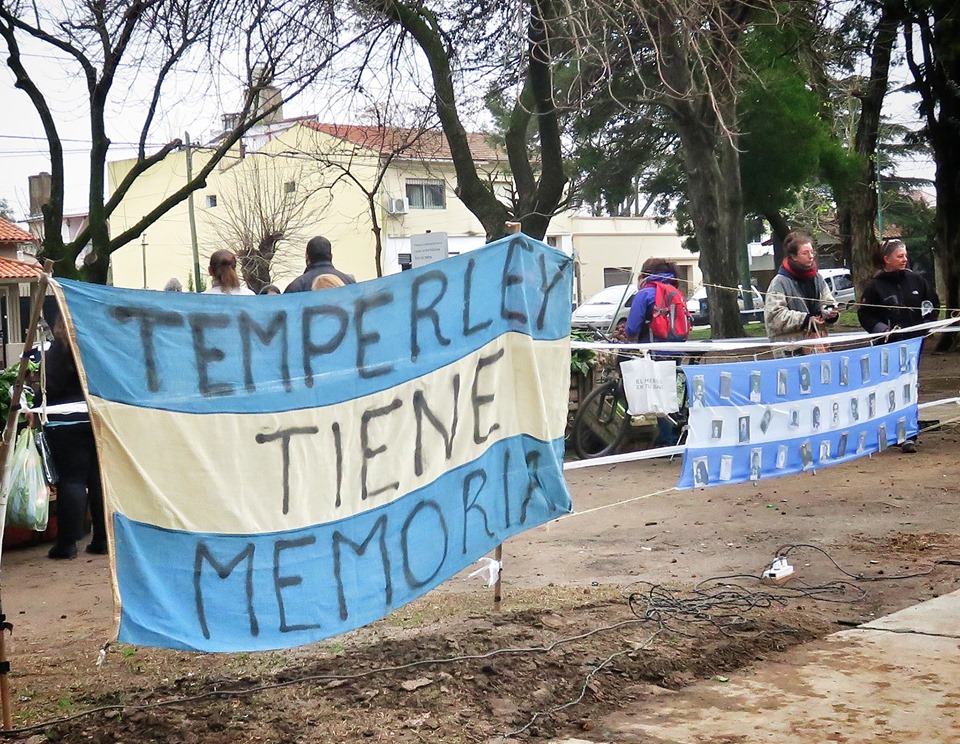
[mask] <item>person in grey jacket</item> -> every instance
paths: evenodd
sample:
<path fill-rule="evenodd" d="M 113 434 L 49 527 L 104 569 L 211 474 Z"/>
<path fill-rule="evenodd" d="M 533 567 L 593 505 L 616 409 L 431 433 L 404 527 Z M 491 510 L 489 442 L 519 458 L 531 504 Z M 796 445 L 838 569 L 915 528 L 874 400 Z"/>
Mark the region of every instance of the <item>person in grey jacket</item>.
<path fill-rule="evenodd" d="M 764 319 L 767 336 L 771 341 L 795 341 L 807 337 L 812 329 L 824 329 L 828 325 L 835 323 L 839 317 L 836 301 L 824 279 L 818 275 L 812 236 L 804 231 L 793 231 L 784 240 L 784 261 L 768 288 L 764 309 Z"/>

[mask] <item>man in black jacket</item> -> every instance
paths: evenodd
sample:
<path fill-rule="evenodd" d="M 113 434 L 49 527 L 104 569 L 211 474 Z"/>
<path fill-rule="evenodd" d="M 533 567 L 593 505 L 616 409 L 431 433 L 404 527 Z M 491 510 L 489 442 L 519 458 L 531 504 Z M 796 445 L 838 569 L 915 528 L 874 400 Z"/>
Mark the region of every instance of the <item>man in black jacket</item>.
<path fill-rule="evenodd" d="M 353 277 L 336 269 L 332 262 L 332 247 L 330 241 L 322 236 L 316 236 L 306 243 L 306 269 L 304 273 L 289 284 L 283 293 L 310 291 L 314 279 L 321 274 L 331 274 L 340 278 L 344 284 L 351 284 L 356 283 Z"/>

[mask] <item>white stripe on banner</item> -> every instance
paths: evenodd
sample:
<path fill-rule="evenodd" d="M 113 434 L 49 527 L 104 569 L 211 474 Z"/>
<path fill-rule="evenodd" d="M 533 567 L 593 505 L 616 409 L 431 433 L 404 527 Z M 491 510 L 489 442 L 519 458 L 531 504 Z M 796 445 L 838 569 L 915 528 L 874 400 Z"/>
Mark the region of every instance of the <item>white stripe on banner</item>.
<path fill-rule="evenodd" d="M 90 398 L 98 419 L 105 458 L 112 465 L 103 475 L 115 509 L 135 521 L 171 529 L 209 533 L 277 532 L 347 518 L 389 503 L 432 482 L 443 473 L 469 463 L 498 441 L 523 434 L 545 442 L 563 438 L 567 401 L 558 396 L 543 396 L 569 360 L 567 341 L 534 341 L 524 334 L 508 334 L 444 368 L 377 394 L 326 407 L 265 414 L 189 414 L 142 408 Z M 212 510 L 204 494 L 208 491 L 233 494 Z"/>
<path fill-rule="evenodd" d="M 54 286 L 78 360 L 103 473 L 120 642 L 206 651 L 266 650 L 315 642 L 370 623 L 425 594 L 511 537 L 571 511 L 572 503 L 562 476 L 563 434 L 568 412 L 571 258 L 544 244 L 517 234 L 463 255 L 389 277 L 335 289 L 270 297 L 215 296 L 127 290 L 66 281 Z"/>
<path fill-rule="evenodd" d="M 831 465 L 875 452 L 917 434 L 918 363 L 921 338 L 891 344 L 797 357 L 721 365 L 684 365 L 690 400 L 688 443 L 678 489 L 758 480 Z"/>
<path fill-rule="evenodd" d="M 833 430 L 865 424 L 908 409 L 917 403 L 917 373 L 908 373 L 893 380 L 835 395 L 732 407 L 724 406 L 691 409 L 689 420 L 688 446 L 698 448 L 725 447 L 773 442 L 820 434 Z"/>

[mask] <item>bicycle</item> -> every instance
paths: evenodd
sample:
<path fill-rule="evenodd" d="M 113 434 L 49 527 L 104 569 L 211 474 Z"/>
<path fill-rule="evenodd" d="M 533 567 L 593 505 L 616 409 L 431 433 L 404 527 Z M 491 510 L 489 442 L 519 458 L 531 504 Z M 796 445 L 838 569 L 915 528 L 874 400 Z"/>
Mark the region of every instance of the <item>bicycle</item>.
<path fill-rule="evenodd" d="M 616 453 L 626 440 L 631 430 L 633 417 L 629 414 L 626 396 L 619 368 L 619 363 L 630 358 L 628 354 L 617 354 L 614 363 L 606 365 L 602 374 L 605 379 L 588 394 L 581 403 L 573 420 L 570 437 L 574 451 L 580 459 L 587 459 Z M 678 444 L 682 442 L 686 435 L 687 408 L 683 408 L 670 419 L 682 429 Z M 611 340 L 599 331 L 594 332 L 605 341 Z"/>
<path fill-rule="evenodd" d="M 625 440 L 630 428 L 631 418 L 627 412 L 627 404 L 622 382 L 618 379 L 610 379 L 593 389 L 581 403 L 574 418 L 571 431 L 571 438 L 574 450 L 579 458 L 584 459 L 606 455 L 615 452 Z"/>

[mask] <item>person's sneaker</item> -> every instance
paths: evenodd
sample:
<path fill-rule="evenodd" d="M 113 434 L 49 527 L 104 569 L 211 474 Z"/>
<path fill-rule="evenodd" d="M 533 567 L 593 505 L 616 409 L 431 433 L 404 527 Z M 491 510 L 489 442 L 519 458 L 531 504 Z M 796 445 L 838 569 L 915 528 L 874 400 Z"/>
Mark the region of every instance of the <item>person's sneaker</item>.
<path fill-rule="evenodd" d="M 72 559 L 77 557 L 77 549 L 75 544 L 66 545 L 58 544 L 54 544 L 48 552 L 48 557 L 52 559 L 59 560 Z"/>
<path fill-rule="evenodd" d="M 915 443 L 911 441 L 906 441 L 901 444 L 901 453 L 917 453 L 917 448 Z"/>
<path fill-rule="evenodd" d="M 104 555 L 108 554 L 108 546 L 106 542 L 101 543 L 97 542 L 91 542 L 85 549 L 87 553 L 97 555 Z"/>

